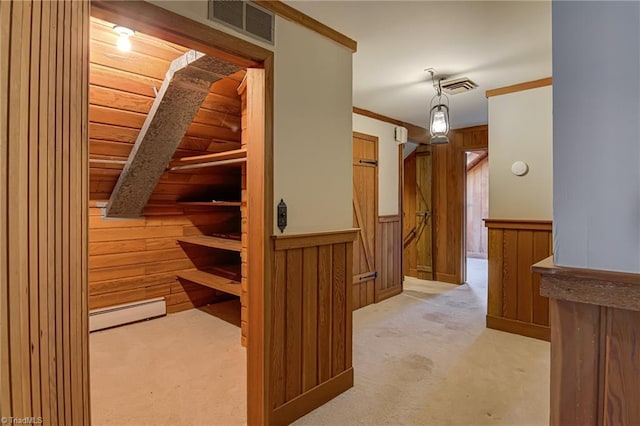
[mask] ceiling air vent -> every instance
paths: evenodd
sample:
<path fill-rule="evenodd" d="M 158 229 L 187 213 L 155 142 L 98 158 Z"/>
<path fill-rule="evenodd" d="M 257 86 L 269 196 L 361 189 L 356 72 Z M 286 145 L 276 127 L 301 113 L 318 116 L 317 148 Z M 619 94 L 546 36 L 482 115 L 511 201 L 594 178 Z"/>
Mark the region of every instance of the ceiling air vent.
<path fill-rule="evenodd" d="M 479 86 L 468 78 L 464 77 L 459 79 L 451 80 L 445 80 L 441 81 L 441 85 L 442 89 L 446 94 L 453 95 L 466 92 L 474 89 Z"/>
<path fill-rule="evenodd" d="M 235 0 L 209 0 L 209 6 L 208 19 L 229 26 L 238 31 L 273 45 L 275 20 L 274 14 L 249 1 Z"/>

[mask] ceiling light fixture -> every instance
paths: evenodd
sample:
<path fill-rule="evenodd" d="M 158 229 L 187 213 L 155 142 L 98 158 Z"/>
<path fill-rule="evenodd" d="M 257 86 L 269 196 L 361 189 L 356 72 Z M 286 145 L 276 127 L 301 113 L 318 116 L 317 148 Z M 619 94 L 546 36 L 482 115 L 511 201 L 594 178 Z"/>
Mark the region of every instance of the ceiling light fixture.
<path fill-rule="evenodd" d="M 436 94 L 432 99 L 430 103 L 430 115 L 429 126 L 431 138 L 430 139 L 430 144 L 445 144 L 449 142 L 448 134 L 450 129 L 449 110 L 449 101 L 447 96 L 442 93 L 441 81 L 445 78 L 440 78 L 436 79 L 434 75 L 435 69 L 429 69 L 427 70 L 431 75 L 431 77 Z"/>
<path fill-rule="evenodd" d="M 130 36 L 134 35 L 134 31 L 128 28 L 121 26 L 114 26 L 114 31 L 118 33 L 119 37 L 117 43 L 118 49 L 124 52 L 130 52 L 132 45 L 131 46 Z"/>

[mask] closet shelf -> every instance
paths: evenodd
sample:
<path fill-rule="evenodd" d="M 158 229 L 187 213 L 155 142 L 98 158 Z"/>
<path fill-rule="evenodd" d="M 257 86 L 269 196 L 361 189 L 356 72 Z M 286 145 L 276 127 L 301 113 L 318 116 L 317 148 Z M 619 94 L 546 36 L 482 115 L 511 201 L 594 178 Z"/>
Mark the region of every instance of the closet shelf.
<path fill-rule="evenodd" d="M 242 244 L 241 241 L 233 238 L 226 238 L 213 236 L 197 235 L 198 236 L 181 237 L 176 239 L 178 241 L 190 244 L 198 245 L 207 247 L 228 250 L 233 251 L 240 252 L 242 248 Z"/>
<path fill-rule="evenodd" d="M 242 202 L 238 201 L 189 201 L 182 201 L 176 203 L 180 205 L 190 206 L 213 207 L 238 207 L 242 206 Z"/>
<path fill-rule="evenodd" d="M 177 274 L 178 278 L 180 278 L 217 290 L 238 296 L 241 296 L 241 286 L 240 282 L 231 280 L 227 278 L 217 275 L 208 269 L 193 269 L 183 271 Z"/>
<path fill-rule="evenodd" d="M 169 171 L 173 171 L 187 169 L 210 167 L 246 162 L 247 153 L 246 149 L 237 149 L 239 150 L 234 150 L 222 152 L 182 158 L 171 161 L 167 168 Z"/>

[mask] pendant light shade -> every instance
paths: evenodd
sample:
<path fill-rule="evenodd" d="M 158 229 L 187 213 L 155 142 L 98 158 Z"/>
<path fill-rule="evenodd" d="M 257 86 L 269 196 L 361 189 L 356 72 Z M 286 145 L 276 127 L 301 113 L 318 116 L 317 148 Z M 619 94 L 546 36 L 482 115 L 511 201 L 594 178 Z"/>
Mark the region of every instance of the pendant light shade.
<path fill-rule="evenodd" d="M 449 102 L 447 96 L 442 94 L 441 85 L 441 79 L 435 80 L 433 76 L 433 71 L 430 71 L 433 81 L 434 87 L 436 90 L 436 94 L 432 99 L 430 103 L 430 116 L 429 121 L 430 137 L 430 144 L 445 144 L 449 142 L 448 135 L 450 129 L 449 110 Z"/>

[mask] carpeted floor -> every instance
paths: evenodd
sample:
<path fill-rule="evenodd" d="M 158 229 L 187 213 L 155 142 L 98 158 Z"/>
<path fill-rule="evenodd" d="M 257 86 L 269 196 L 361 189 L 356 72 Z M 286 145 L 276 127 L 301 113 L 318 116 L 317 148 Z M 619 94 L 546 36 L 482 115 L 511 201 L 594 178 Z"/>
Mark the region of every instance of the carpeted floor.
<path fill-rule="evenodd" d="M 549 401 L 549 343 L 484 328 L 486 300 L 486 261 L 469 259 L 469 284 L 461 286 L 407 279 L 404 294 L 354 312 L 354 363 L 356 383 L 353 388 L 296 422 L 303 425 L 548 425 Z M 92 417 L 94 425 L 231 425 L 245 423 L 245 353 L 239 344 L 239 333 L 236 327 L 203 311 L 192 310 L 160 319 L 91 334 Z"/>

